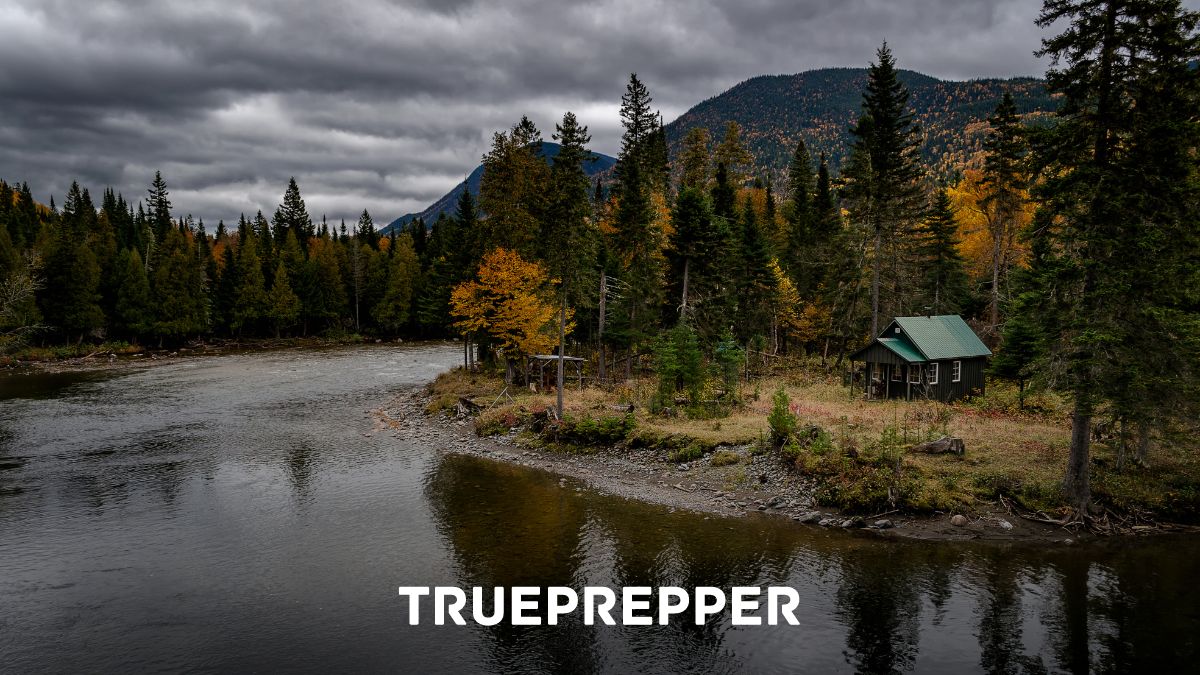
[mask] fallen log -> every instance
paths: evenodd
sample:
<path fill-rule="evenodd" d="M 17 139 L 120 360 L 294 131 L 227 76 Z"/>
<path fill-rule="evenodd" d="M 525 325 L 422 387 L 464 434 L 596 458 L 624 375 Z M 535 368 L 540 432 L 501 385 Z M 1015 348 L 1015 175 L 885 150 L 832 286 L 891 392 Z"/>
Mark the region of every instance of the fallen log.
<path fill-rule="evenodd" d="M 965 453 L 965 446 L 962 438 L 950 437 L 943 437 L 936 440 L 926 442 L 915 445 L 910 451 L 929 454 L 954 454 L 962 457 Z"/>

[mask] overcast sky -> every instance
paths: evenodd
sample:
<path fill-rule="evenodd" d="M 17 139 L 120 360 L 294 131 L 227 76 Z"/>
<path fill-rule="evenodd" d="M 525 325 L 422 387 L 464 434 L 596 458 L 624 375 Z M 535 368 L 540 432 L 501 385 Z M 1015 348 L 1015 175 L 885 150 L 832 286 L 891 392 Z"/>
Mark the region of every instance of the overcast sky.
<path fill-rule="evenodd" d="M 29 181 L 39 199 L 60 198 L 73 178 L 98 195 L 106 184 L 140 200 L 156 169 L 164 171 L 177 212 L 194 214 L 210 224 L 261 208 L 270 217 L 290 176 L 295 175 L 313 217 L 354 218 L 366 207 L 379 224 L 424 207 L 455 185 L 478 163 L 494 132 L 529 114 L 548 138 L 563 111 L 571 110 L 592 130 L 594 150 L 615 155 L 619 141 L 618 103 L 630 71 L 639 73 L 668 122 L 695 104 L 749 77 L 831 66 L 865 66 L 882 40 L 889 40 L 901 67 L 951 79 L 1042 74 L 1045 66 L 1032 56 L 1042 34 L 1033 24 L 1041 0 L 712 0 L 664 3 L 647 0 L 394 1 L 352 0 L 301 3 L 278 0 L 150 0 L 0 0 L 0 178 Z"/>

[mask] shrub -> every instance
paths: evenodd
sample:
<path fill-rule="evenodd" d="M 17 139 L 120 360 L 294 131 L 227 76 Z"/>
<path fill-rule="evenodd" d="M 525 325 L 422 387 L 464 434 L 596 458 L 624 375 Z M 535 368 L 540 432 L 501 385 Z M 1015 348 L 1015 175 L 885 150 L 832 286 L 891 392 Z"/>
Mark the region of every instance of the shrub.
<path fill-rule="evenodd" d="M 737 343 L 728 331 L 714 349 L 714 356 L 725 393 L 724 397 L 727 402 L 737 403 L 739 398 L 738 387 L 745 358 L 745 353 Z"/>
<path fill-rule="evenodd" d="M 790 409 L 790 401 L 785 389 L 781 386 L 773 396 L 773 405 L 767 421 L 771 432 L 771 441 L 775 447 L 782 447 L 787 440 L 795 433 L 797 425 L 797 419 Z"/>
<path fill-rule="evenodd" d="M 714 453 L 710 461 L 711 465 L 715 467 L 727 466 L 740 463 L 742 459 L 741 455 L 731 450 L 723 449 Z"/>
<path fill-rule="evenodd" d="M 694 405 L 698 402 L 705 378 L 702 353 L 697 333 L 687 324 L 682 322 L 660 336 L 654 348 L 655 367 L 659 377 L 658 387 L 650 407 L 656 411 L 668 407 L 673 403 L 676 392 L 683 391 L 687 392 L 689 402 Z"/>
<path fill-rule="evenodd" d="M 610 446 L 625 440 L 636 429 L 636 420 L 633 414 L 592 418 L 587 416 L 580 418 L 568 416 L 552 429 L 558 441 L 586 446 Z"/>
<path fill-rule="evenodd" d="M 705 448 L 700 443 L 691 443 L 679 449 L 669 452 L 667 457 L 668 461 L 675 463 L 680 463 L 693 461 L 702 458 L 705 452 Z"/>

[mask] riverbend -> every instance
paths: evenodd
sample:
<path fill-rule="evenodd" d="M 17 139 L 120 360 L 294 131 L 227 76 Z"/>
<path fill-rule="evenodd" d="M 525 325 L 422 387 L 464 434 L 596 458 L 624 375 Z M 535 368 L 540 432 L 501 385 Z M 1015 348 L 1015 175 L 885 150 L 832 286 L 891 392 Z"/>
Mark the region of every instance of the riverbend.
<path fill-rule="evenodd" d="M 890 672 L 1111 672 L 1188 670 L 1200 654 L 1200 539 L 1177 536 L 1112 540 L 1080 545 L 878 540 L 775 518 L 746 518 L 646 502 L 513 461 L 455 451 L 465 436 L 407 417 L 382 425 L 380 412 L 453 365 L 461 355 L 454 345 L 381 345 L 319 350 L 297 350 L 181 360 L 151 368 L 7 376 L 0 381 L 0 666 L 4 672 L 195 670 L 377 670 L 423 672 Z M 557 626 L 410 626 L 399 586 L 682 587 L 789 586 L 799 594 L 798 626 L 734 626 L 725 612 L 701 625 L 589 626 L 569 616 Z"/>

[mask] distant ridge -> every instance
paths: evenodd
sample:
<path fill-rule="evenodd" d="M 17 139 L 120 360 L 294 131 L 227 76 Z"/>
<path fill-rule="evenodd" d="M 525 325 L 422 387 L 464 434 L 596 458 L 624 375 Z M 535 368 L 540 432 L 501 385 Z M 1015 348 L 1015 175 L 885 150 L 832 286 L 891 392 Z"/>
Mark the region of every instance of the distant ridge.
<path fill-rule="evenodd" d="M 708 129 L 713 147 L 722 138 L 726 121 L 737 121 L 742 130 L 742 139 L 754 158 L 753 174 L 772 177 L 780 187 L 798 140 L 803 138 L 815 161 L 820 152 L 826 152 L 832 169 L 836 172 L 848 154 L 853 139 L 849 131 L 861 111 L 862 93 L 868 77 L 866 68 L 826 68 L 794 74 L 753 77 L 696 105 L 666 126 L 672 161 L 678 157 L 685 134 L 696 126 Z M 909 70 L 901 70 L 898 75 L 910 92 L 910 105 L 924 134 L 923 155 L 936 174 L 949 178 L 960 168 L 976 160 L 988 128 L 986 120 L 1006 90 L 1012 93 L 1019 113 L 1028 121 L 1049 116 L 1057 106 L 1041 79 L 1029 77 L 959 81 L 942 80 Z M 451 214 L 464 188 L 478 196 L 483 167 L 478 165 L 463 182 L 421 212 L 403 215 L 382 228 L 384 233 L 421 217 L 430 226 L 441 213 Z M 596 153 L 598 160 L 586 167 L 589 174 L 607 180 L 616 159 Z M 543 141 L 542 151 L 548 160 L 557 154 L 559 145 Z"/>
<path fill-rule="evenodd" d="M 827 68 L 791 75 L 759 76 L 744 81 L 724 92 L 694 106 L 666 127 L 672 158 L 677 156 L 688 131 L 699 126 L 708 129 L 713 145 L 721 140 L 727 120 L 740 124 L 743 142 L 755 158 L 755 174 L 783 178 L 798 140 L 802 137 L 814 158 L 825 151 L 835 172 L 848 154 L 852 141 L 850 130 L 859 115 L 868 71 L 864 68 Z M 1006 90 L 1012 93 L 1019 113 L 1030 119 L 1049 115 L 1057 107 L 1043 80 L 1028 77 L 958 81 L 948 81 L 903 69 L 898 76 L 910 92 L 910 105 L 925 136 L 923 156 L 937 174 L 948 175 L 977 156 L 988 127 L 986 121 Z"/>
<path fill-rule="evenodd" d="M 407 214 L 392 221 L 381 229 L 382 234 L 388 234 L 394 229 L 401 228 L 417 218 L 423 219 L 427 226 L 431 226 L 440 214 L 453 215 L 458 201 L 463 191 L 469 189 L 472 195 L 478 197 L 483 173 L 483 166 L 479 164 L 466 179 L 421 212 Z M 615 158 L 602 154 L 593 152 L 594 161 L 586 162 L 584 168 L 588 175 L 592 176 L 609 171 L 615 164 Z M 560 148 L 559 144 L 545 141 L 541 144 L 541 153 L 549 163 L 558 153 Z"/>

